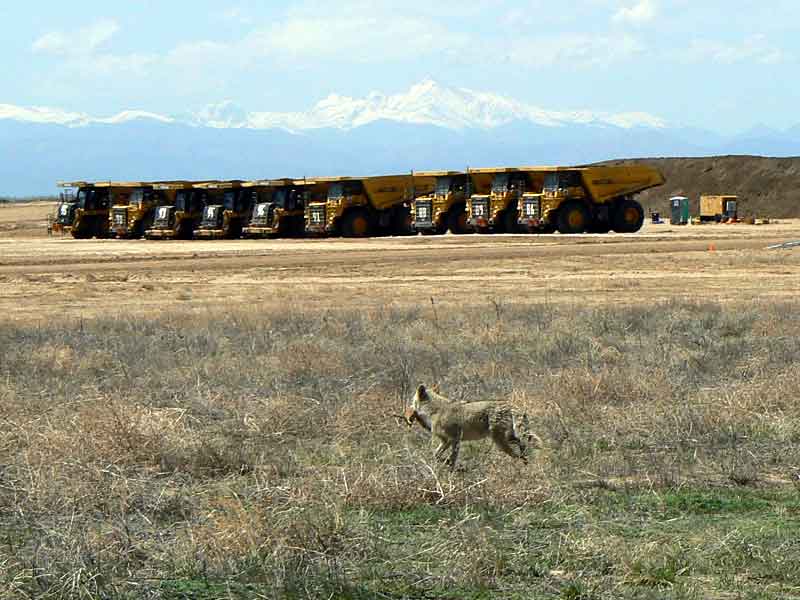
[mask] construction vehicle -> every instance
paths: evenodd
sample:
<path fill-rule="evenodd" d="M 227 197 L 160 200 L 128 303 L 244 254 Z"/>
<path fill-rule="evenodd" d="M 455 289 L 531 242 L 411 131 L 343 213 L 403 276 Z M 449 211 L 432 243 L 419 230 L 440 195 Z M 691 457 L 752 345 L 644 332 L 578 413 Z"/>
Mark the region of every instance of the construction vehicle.
<path fill-rule="evenodd" d="M 242 187 L 242 180 L 198 184 L 193 187 L 209 191 L 214 190 L 222 192 L 222 198 L 217 197 L 216 203 L 208 202 L 204 207 L 200 223 L 194 232 L 194 239 L 231 239 L 240 237 L 244 226 L 250 217 L 252 207 L 251 203 L 255 187 L 251 187 L 245 191 Z"/>
<path fill-rule="evenodd" d="M 146 231 L 152 227 L 155 215 L 155 209 L 160 203 L 161 190 L 156 190 L 153 184 L 145 184 L 133 189 L 126 202 L 113 205 L 110 212 L 109 219 L 110 233 L 112 237 L 138 239 L 142 237 Z"/>
<path fill-rule="evenodd" d="M 700 200 L 700 222 L 703 223 L 712 221 L 719 222 L 734 222 L 738 220 L 738 197 L 734 195 L 701 195 Z"/>
<path fill-rule="evenodd" d="M 423 233 L 443 234 L 448 230 L 455 234 L 467 233 L 472 231 L 468 221 L 466 201 L 473 194 L 486 194 L 489 190 L 491 175 L 456 171 L 429 171 L 413 173 L 415 178 L 435 177 L 435 185 L 433 193 L 417 197 L 412 203 L 411 210 L 412 226 L 415 231 Z"/>
<path fill-rule="evenodd" d="M 471 195 L 468 205 L 468 224 L 480 233 L 494 232 L 499 233 L 514 233 L 520 230 L 519 208 L 522 204 L 521 200 L 527 195 L 540 193 L 542 189 L 544 174 L 541 170 L 534 168 L 483 168 L 469 170 L 470 175 L 479 182 L 483 178 L 489 177 L 491 181 L 488 191 Z"/>
<path fill-rule="evenodd" d="M 59 182 L 58 186 L 64 188 L 53 228 L 53 232 L 70 233 L 75 239 L 106 238 L 110 236 L 109 223 L 110 207 L 114 204 L 126 204 L 134 189 L 142 187 L 142 183 L 114 182 Z"/>
<path fill-rule="evenodd" d="M 522 219 L 532 231 L 551 232 L 557 230 L 563 234 L 592 233 L 606 233 L 611 230 L 621 233 L 637 232 L 644 222 L 644 208 L 633 198 L 636 193 L 664 184 L 665 178 L 659 170 L 650 166 L 638 165 L 625 167 L 609 166 L 534 168 L 545 176 L 542 194 L 528 194 L 522 200 Z"/>
<path fill-rule="evenodd" d="M 252 190 L 251 203 L 253 207 L 249 223 L 243 230 L 243 236 L 252 238 L 275 237 L 302 236 L 305 230 L 305 215 L 306 203 L 314 198 L 325 201 L 325 194 L 314 196 L 313 191 L 327 189 L 314 181 L 286 179 L 246 182 L 241 185 L 245 191 Z"/>
<path fill-rule="evenodd" d="M 194 229 L 199 223 L 208 193 L 204 190 L 195 190 L 194 185 L 201 182 L 179 181 L 173 182 L 158 182 L 153 184 L 153 188 L 156 195 L 157 204 L 155 208 L 152 226 L 145 231 L 144 236 L 148 239 L 192 239 Z"/>
<path fill-rule="evenodd" d="M 92 183 L 82 181 L 80 182 L 58 182 L 58 187 L 62 188 L 59 194 L 59 202 L 57 206 L 55 214 L 49 219 L 48 230 L 49 233 L 68 233 L 73 224 L 78 200 L 77 195 L 83 192 L 84 196 L 92 189 Z"/>
<path fill-rule="evenodd" d="M 328 187 L 325 201 L 310 202 L 306 207 L 305 223 L 306 231 L 311 234 L 341 235 L 345 237 L 365 237 L 376 233 L 407 234 L 412 232 L 411 226 L 410 203 L 419 195 L 429 194 L 434 189 L 435 177 L 415 177 L 410 174 L 358 178 L 349 177 L 315 178 L 317 185 Z"/>

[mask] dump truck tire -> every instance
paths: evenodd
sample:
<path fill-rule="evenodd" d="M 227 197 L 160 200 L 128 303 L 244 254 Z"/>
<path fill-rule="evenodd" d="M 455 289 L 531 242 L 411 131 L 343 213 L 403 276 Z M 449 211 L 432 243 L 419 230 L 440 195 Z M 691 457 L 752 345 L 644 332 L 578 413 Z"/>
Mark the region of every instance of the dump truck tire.
<path fill-rule="evenodd" d="M 345 237 L 367 237 L 371 234 L 372 226 L 370 216 L 365 210 L 353 210 L 346 215 L 342 223 L 342 235 Z"/>
<path fill-rule="evenodd" d="M 176 238 L 183 240 L 192 240 L 194 237 L 194 230 L 195 226 L 192 222 L 188 222 L 184 220 L 178 226 L 176 233 Z"/>
<path fill-rule="evenodd" d="M 502 227 L 504 233 L 518 233 L 521 231 L 518 223 L 518 211 L 509 209 L 504 212 L 501 219 Z"/>
<path fill-rule="evenodd" d="M 584 233 L 591 222 L 591 217 L 587 208 L 583 203 L 575 201 L 571 201 L 566 203 L 558 210 L 557 225 L 558 231 L 563 234 L 575 234 Z"/>
<path fill-rule="evenodd" d="M 602 221 L 594 220 L 587 229 L 588 233 L 603 234 L 608 233 L 611 229 L 611 224 L 606 221 Z"/>
<path fill-rule="evenodd" d="M 394 219 L 392 234 L 400 236 L 407 236 L 414 235 L 416 232 L 413 227 L 411 212 L 407 209 L 402 209 L 397 212 Z"/>
<path fill-rule="evenodd" d="M 632 233 L 637 231 L 642 227 L 644 220 L 644 211 L 641 205 L 636 201 L 628 199 L 624 199 L 616 204 L 613 210 L 612 217 L 612 228 L 619 233 Z"/>
<path fill-rule="evenodd" d="M 450 231 L 452 233 L 457 235 L 470 233 L 472 231 L 467 222 L 468 219 L 467 214 L 464 208 L 459 209 L 451 208 L 447 215 L 447 227 Z"/>
<path fill-rule="evenodd" d="M 556 225 L 552 223 L 547 222 L 540 225 L 539 228 L 534 232 L 541 234 L 551 234 L 556 233 L 557 229 Z"/>

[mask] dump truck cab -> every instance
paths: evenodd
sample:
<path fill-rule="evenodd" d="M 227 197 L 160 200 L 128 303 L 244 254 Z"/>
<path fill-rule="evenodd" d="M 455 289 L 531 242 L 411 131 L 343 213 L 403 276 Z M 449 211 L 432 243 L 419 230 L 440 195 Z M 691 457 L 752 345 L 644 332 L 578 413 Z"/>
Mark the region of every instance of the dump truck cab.
<path fill-rule="evenodd" d="M 514 233 L 518 231 L 518 214 L 523 194 L 540 191 L 541 185 L 533 175 L 533 171 L 516 168 L 489 168 L 487 169 L 471 169 L 470 174 L 477 178 L 489 176 L 492 180 L 488 192 L 472 194 L 468 204 L 468 224 L 478 232 L 486 233 L 491 231 L 501 233 Z"/>
<path fill-rule="evenodd" d="M 314 178 L 315 182 L 327 190 L 325 201 L 312 201 L 306 206 L 305 225 L 307 233 L 318 235 L 341 235 L 345 237 L 364 237 L 376 234 L 408 234 L 412 232 L 410 206 L 416 194 L 424 194 L 432 192 L 435 181 L 434 177 L 414 177 L 409 174 L 358 178 L 352 177 Z"/>
<path fill-rule="evenodd" d="M 434 190 L 430 194 L 419 196 L 412 202 L 411 209 L 412 226 L 415 231 L 425 234 L 442 234 L 449 230 L 455 234 L 468 233 L 472 230 L 468 223 L 467 208 L 467 198 L 473 193 L 486 193 L 489 185 L 481 185 L 487 178 L 475 179 L 467 172 L 453 171 L 430 171 L 414 173 L 415 178 L 435 178 Z"/>
<path fill-rule="evenodd" d="M 523 199 L 523 218 L 527 210 L 538 217 L 529 219 L 531 229 L 545 232 L 558 231 L 565 234 L 588 233 L 605 233 L 611 230 L 621 233 L 630 233 L 638 231 L 644 222 L 644 209 L 634 198 L 637 193 L 663 184 L 665 179 L 659 170 L 645 165 L 630 166 L 548 167 L 535 168 L 543 177 L 543 189 L 540 197 L 532 196 L 527 200 L 532 206 L 527 208 Z"/>
<path fill-rule="evenodd" d="M 312 190 L 320 186 L 313 181 L 285 179 L 266 180 L 243 183 L 244 191 L 252 190 L 252 213 L 248 224 L 243 230 L 243 236 L 253 238 L 303 236 L 305 229 L 305 216 L 306 204 L 312 197 Z"/>
<path fill-rule="evenodd" d="M 92 189 L 93 184 L 86 182 L 59 182 L 58 186 L 63 189 L 59 192 L 59 202 L 52 220 L 50 227 L 51 232 L 58 233 L 68 233 L 73 225 L 78 205 L 78 199 L 80 194 L 86 195 Z"/>
<path fill-rule="evenodd" d="M 210 191 L 217 191 L 221 193 L 213 203 L 210 199 L 205 205 L 199 225 L 194 232 L 194 239 L 231 239 L 240 237 L 244 225 L 250 216 L 252 207 L 253 188 L 248 188 L 246 192 L 242 185 L 242 181 L 237 180 L 218 183 L 199 184 L 197 187 Z"/>
<path fill-rule="evenodd" d="M 143 236 L 146 230 L 152 227 L 154 216 L 159 194 L 151 184 L 143 183 L 133 189 L 127 199 L 127 204 L 116 204 L 111 207 L 109 218 L 110 236 L 120 238 L 138 239 Z"/>
<path fill-rule="evenodd" d="M 97 182 L 93 183 L 79 182 L 61 182 L 60 186 L 73 192 L 63 194 L 53 229 L 57 231 L 68 232 L 76 239 L 86 239 L 94 237 L 105 238 L 109 237 L 109 219 L 110 207 L 114 204 L 126 204 L 131 193 L 140 184 L 123 182 Z"/>
<path fill-rule="evenodd" d="M 181 181 L 155 182 L 153 186 L 157 204 L 153 211 L 153 221 L 151 227 L 146 230 L 144 234 L 147 239 L 191 239 L 194 230 L 201 218 L 207 195 L 206 190 L 197 190 L 193 187 L 199 182 Z"/>
<path fill-rule="evenodd" d="M 734 222 L 738 220 L 738 197 L 734 195 L 701 195 L 700 202 L 700 222 L 707 222 L 712 221 L 719 222 Z"/>

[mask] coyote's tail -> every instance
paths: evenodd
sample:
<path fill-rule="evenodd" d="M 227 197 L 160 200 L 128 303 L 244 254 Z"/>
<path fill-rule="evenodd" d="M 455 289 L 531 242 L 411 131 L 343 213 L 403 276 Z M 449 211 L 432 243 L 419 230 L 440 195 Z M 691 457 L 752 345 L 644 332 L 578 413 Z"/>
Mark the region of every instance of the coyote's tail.
<path fill-rule="evenodd" d="M 528 415 L 525 412 L 512 418 L 512 425 L 514 434 L 522 444 L 526 453 L 531 447 L 536 448 L 542 448 L 542 442 L 541 438 L 531 431 Z"/>

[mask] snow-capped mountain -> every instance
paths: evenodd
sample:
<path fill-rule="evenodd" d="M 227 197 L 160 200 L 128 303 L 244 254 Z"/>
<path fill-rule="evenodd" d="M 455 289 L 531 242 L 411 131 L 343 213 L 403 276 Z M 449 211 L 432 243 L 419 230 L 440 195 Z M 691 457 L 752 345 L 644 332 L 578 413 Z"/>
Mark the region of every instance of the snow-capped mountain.
<path fill-rule="evenodd" d="M 324 128 L 351 129 L 381 120 L 428 125 L 457 130 L 472 128 L 491 129 L 516 121 L 529 122 L 538 126 L 555 127 L 578 124 L 614 126 L 626 129 L 637 127 L 665 128 L 667 123 L 657 117 L 644 113 L 624 113 L 620 114 L 594 113 L 590 111 L 570 112 L 550 111 L 490 92 L 479 92 L 464 88 L 447 88 L 428 78 L 405 92 L 389 96 L 375 91 L 364 98 L 358 99 L 334 94 L 320 101 L 310 111 L 289 113 L 261 112 L 250 113 L 240 126 L 262 129 L 269 128 L 283 128 L 291 131 Z"/>
<path fill-rule="evenodd" d="M 371 175 L 424 170 L 524 164 L 579 164 L 621 158 L 648 156 L 697 156 L 734 153 L 785 156 L 800 154 L 800 127 L 777 133 L 761 127 L 731 139 L 701 130 L 678 127 L 648 113 L 607 114 L 589 111 L 568 112 L 546 110 L 499 94 L 446 87 L 427 79 L 404 92 L 390 95 L 375 92 L 361 99 L 332 94 L 304 112 L 249 112 L 229 101 L 211 105 L 190 114 L 170 116 L 131 109 L 106 117 L 42 107 L 21 107 L 0 103 L 0 196 L 52 193 L 57 180 L 253 179 L 334 175 Z"/>
<path fill-rule="evenodd" d="M 23 122 L 60 125 L 70 127 L 81 127 L 96 123 L 101 124 L 118 124 L 140 119 L 149 119 L 166 123 L 174 122 L 172 118 L 145 111 L 127 110 L 107 118 L 92 117 L 86 114 L 66 111 L 61 109 L 46 107 L 22 107 L 6 104 L 0 104 L 0 120 L 11 120 Z"/>
<path fill-rule="evenodd" d="M 667 124 L 658 117 L 642 112 L 614 114 L 588 111 L 567 112 L 547 110 L 494 93 L 473 91 L 465 88 L 449 88 L 427 79 L 398 94 L 388 95 L 374 91 L 364 98 L 355 98 L 333 94 L 322 100 L 306 112 L 248 112 L 231 101 L 210 105 L 185 117 L 165 116 L 145 111 L 125 111 L 112 117 L 102 118 L 50 108 L 36 107 L 30 108 L 0 105 L 0 118 L 27 122 L 50 123 L 74 127 L 98 123 L 113 124 L 138 119 L 149 119 L 164 122 L 180 122 L 196 126 L 217 128 L 282 129 L 295 132 L 327 128 L 350 130 L 378 121 L 426 125 L 455 130 L 496 128 L 514 122 L 524 122 L 545 127 L 563 127 L 573 125 L 611 126 L 626 129 L 641 127 L 663 129 Z"/>

